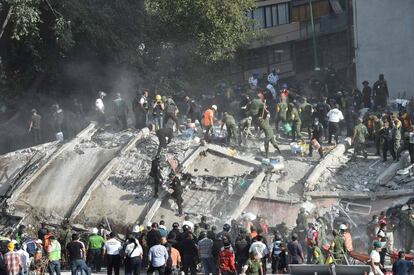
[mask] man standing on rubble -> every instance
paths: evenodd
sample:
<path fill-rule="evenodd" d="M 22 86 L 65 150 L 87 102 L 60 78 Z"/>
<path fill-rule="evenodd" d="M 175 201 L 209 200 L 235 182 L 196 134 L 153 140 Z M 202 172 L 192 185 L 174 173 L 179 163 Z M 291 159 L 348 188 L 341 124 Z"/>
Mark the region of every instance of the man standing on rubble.
<path fill-rule="evenodd" d="M 389 94 L 388 90 L 387 83 L 384 78 L 384 74 L 380 74 L 379 77 L 378 81 L 375 82 L 373 86 L 374 107 L 377 110 L 381 108 L 385 108 L 387 105 Z"/>
<path fill-rule="evenodd" d="M 167 145 L 172 141 L 173 137 L 173 129 L 169 128 L 162 128 L 155 131 L 155 135 L 157 136 L 159 143 L 158 152 L 157 150 L 157 154 L 158 156 L 163 148 L 167 148 Z M 155 129 L 154 125 L 149 123 L 148 128 L 151 134 L 152 133 L 153 133 Z"/>
<path fill-rule="evenodd" d="M 62 141 L 63 141 L 63 129 L 64 117 L 64 113 L 63 111 L 58 104 L 56 104 L 52 105 L 52 107 L 53 112 L 52 113 L 53 122 L 53 126 L 56 137 L 57 140 Z"/>
<path fill-rule="evenodd" d="M 226 127 L 227 133 L 226 140 L 229 145 L 230 143 L 232 138 L 235 138 L 236 140 L 236 144 L 238 143 L 237 140 L 238 136 L 237 131 L 237 125 L 235 120 L 234 117 L 227 112 L 224 112 L 224 115 L 222 121 L 221 129 L 223 130 L 224 124 Z"/>
<path fill-rule="evenodd" d="M 158 198 L 158 190 L 160 185 L 162 185 L 163 179 L 161 172 L 160 161 L 160 157 L 158 153 L 157 155 L 152 161 L 151 165 L 151 169 L 149 175 L 150 176 L 153 178 L 154 182 L 154 198 Z"/>
<path fill-rule="evenodd" d="M 211 108 L 209 108 L 203 113 L 201 123 L 205 131 L 204 139 L 208 142 L 211 140 L 211 132 L 213 131 L 214 121 L 214 113 L 217 112 L 217 107 L 216 105 L 212 105 Z"/>
<path fill-rule="evenodd" d="M 321 138 L 323 134 L 323 127 L 318 118 L 315 118 L 311 129 L 311 135 L 309 147 L 309 156 L 312 157 L 314 149 L 318 151 L 320 158 L 323 158 L 323 149 L 321 143 Z"/>
<path fill-rule="evenodd" d="M 268 157 L 269 149 L 269 143 L 271 143 L 278 152 L 280 155 L 281 153 L 281 152 L 279 148 L 274 135 L 273 130 L 269 123 L 269 118 L 268 116 L 265 118 L 260 118 L 260 125 L 259 123 L 260 128 L 264 131 L 265 135 L 264 147 L 265 151 L 265 155 L 266 159 Z"/>
<path fill-rule="evenodd" d="M 382 119 L 377 115 L 375 115 L 374 117 L 373 115 L 373 120 L 374 126 L 373 124 L 374 132 L 374 140 L 376 151 L 376 156 L 380 156 L 380 151 L 382 138 L 381 131 L 383 129 L 384 125 L 384 123 Z"/>
<path fill-rule="evenodd" d="M 132 108 L 135 115 L 135 128 L 137 129 L 141 129 L 147 125 L 148 123 L 148 114 L 149 110 L 148 95 L 149 95 L 148 90 L 143 90 L 145 91 L 141 95 L 137 94 L 137 95 L 134 99 L 132 104 Z"/>
<path fill-rule="evenodd" d="M 116 93 L 116 98 L 113 102 L 114 111 L 115 115 L 116 124 L 121 127 L 121 130 L 125 130 L 127 127 L 127 122 L 128 108 L 126 103 L 124 99 L 122 98 L 120 93 Z"/>
<path fill-rule="evenodd" d="M 182 196 L 183 192 L 183 188 L 181 184 L 181 182 L 177 175 L 173 172 L 171 172 L 169 176 L 171 182 L 170 185 L 170 189 L 171 187 L 173 191 L 171 195 L 171 196 L 175 201 L 177 205 L 178 209 L 178 215 L 181 216 L 183 215 L 183 211 L 182 206 L 183 200 Z"/>
<path fill-rule="evenodd" d="M 175 130 L 176 132 L 180 132 L 179 126 L 180 127 L 177 115 L 179 111 L 177 105 L 173 99 L 170 96 L 166 97 L 164 95 L 163 100 L 165 109 L 164 120 L 166 126 L 169 120 L 169 119 L 173 120 L 175 124 Z"/>
<path fill-rule="evenodd" d="M 103 99 L 106 95 L 106 93 L 102 91 L 99 91 L 98 93 L 98 97 L 95 102 L 95 108 L 97 115 L 97 121 L 98 123 L 97 128 L 99 129 L 103 129 L 105 125 L 106 120 L 105 113 L 105 106 L 103 100 Z"/>
<path fill-rule="evenodd" d="M 301 123 L 302 125 L 301 119 L 299 115 L 299 112 L 294 103 L 289 103 L 288 108 L 288 122 L 289 120 L 292 124 L 292 142 L 296 141 L 296 138 L 300 139 L 302 138 L 301 133 Z"/>
<path fill-rule="evenodd" d="M 397 153 L 397 158 L 399 158 L 402 152 L 406 150 L 410 151 L 409 152 L 411 165 L 412 164 L 414 164 L 414 125 L 411 125 L 409 131 L 404 132 L 403 143 L 403 145 L 402 145 Z"/>
<path fill-rule="evenodd" d="M 352 140 L 353 140 L 354 149 L 353 160 L 356 160 L 358 154 L 363 154 L 364 158 L 367 158 L 366 143 L 366 138 L 368 135 L 368 131 L 366 126 L 362 123 L 362 119 L 358 117 L 357 121 L 357 125 L 354 127 Z"/>
<path fill-rule="evenodd" d="M 401 138 L 401 130 L 402 124 L 398 117 L 393 115 L 391 118 L 392 120 L 393 126 L 392 130 L 393 144 L 394 151 L 396 155 L 396 160 L 399 161 L 399 155 L 397 154 L 400 148 Z"/>
<path fill-rule="evenodd" d="M 36 109 L 32 109 L 32 114 L 30 123 L 29 128 L 29 132 L 33 133 L 32 134 L 33 140 L 33 145 L 37 145 L 41 143 L 42 142 L 41 135 L 41 117 L 38 113 Z"/>
<path fill-rule="evenodd" d="M 340 133 L 340 128 L 339 124 L 344 118 L 342 111 L 339 110 L 339 105 L 335 104 L 334 108 L 330 110 L 327 114 L 329 131 L 328 136 L 329 134 L 328 143 L 331 144 L 332 142 L 332 135 L 334 135 L 336 146 L 339 142 L 339 138 L 338 137 Z"/>

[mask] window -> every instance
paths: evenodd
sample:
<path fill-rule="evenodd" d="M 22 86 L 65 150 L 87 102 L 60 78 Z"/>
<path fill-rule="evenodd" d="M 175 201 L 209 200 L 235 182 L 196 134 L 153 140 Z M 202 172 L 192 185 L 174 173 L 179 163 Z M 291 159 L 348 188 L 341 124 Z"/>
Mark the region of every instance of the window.
<path fill-rule="evenodd" d="M 255 9 L 253 12 L 253 18 L 256 22 L 255 23 L 255 27 L 258 28 L 264 28 L 265 24 L 265 20 L 264 16 L 263 7 L 262 7 Z"/>
<path fill-rule="evenodd" d="M 261 7 L 259 7 L 252 11 L 252 13 L 248 14 L 248 17 L 255 20 L 255 28 L 269 28 L 271 27 L 290 23 L 290 7 L 288 3 L 283 3 L 281 4 L 272 5 Z"/>
<path fill-rule="evenodd" d="M 277 5 L 278 9 L 278 25 L 288 24 L 289 22 L 289 7 L 288 3 L 283 3 L 285 4 L 281 4 Z"/>
<path fill-rule="evenodd" d="M 272 8 L 271 6 L 267 6 L 265 7 L 266 19 L 266 28 L 272 27 L 273 26 L 272 21 Z"/>

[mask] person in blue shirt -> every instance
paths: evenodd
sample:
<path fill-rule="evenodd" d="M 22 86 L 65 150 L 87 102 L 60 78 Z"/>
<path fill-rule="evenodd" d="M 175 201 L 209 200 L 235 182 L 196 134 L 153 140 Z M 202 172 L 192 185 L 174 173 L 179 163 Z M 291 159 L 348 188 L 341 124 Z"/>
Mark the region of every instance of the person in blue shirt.
<path fill-rule="evenodd" d="M 392 269 L 394 275 L 408 275 L 409 270 L 412 268 L 413 264 L 413 262 L 405 260 L 405 252 L 401 251 L 398 254 L 398 260 L 393 264 Z"/>

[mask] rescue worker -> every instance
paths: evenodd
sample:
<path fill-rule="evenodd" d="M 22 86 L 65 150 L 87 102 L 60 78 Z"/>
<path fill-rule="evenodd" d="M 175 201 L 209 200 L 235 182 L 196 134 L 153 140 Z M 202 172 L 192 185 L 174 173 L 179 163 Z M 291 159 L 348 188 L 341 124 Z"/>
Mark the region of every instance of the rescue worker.
<path fill-rule="evenodd" d="M 235 120 L 234 117 L 227 112 L 224 112 L 221 129 L 223 130 L 224 125 L 226 126 L 227 134 L 226 139 L 227 143 L 230 143 L 231 139 L 231 138 L 235 138 L 236 140 L 237 145 L 238 143 L 237 139 L 238 139 L 237 129 L 237 125 Z"/>
<path fill-rule="evenodd" d="M 307 264 L 311 264 L 312 262 L 312 247 L 313 249 L 312 244 L 313 241 L 315 245 L 318 246 L 318 231 L 317 231 L 314 223 L 309 223 L 308 228 L 306 232 L 306 238 L 307 256 Z"/>
<path fill-rule="evenodd" d="M 105 106 L 103 100 L 106 95 L 106 93 L 102 91 L 99 91 L 98 93 L 98 97 L 95 102 L 95 109 L 97 113 L 97 118 L 98 126 L 97 124 L 98 129 L 99 129 L 103 130 L 106 121 L 105 112 Z"/>
<path fill-rule="evenodd" d="M 48 247 L 47 246 L 47 251 L 49 263 L 48 267 L 49 273 L 50 274 L 55 274 L 60 275 L 61 273 L 61 262 L 60 264 L 61 256 L 61 251 L 62 249 L 60 243 L 56 240 L 55 236 L 50 236 L 50 243 Z"/>
<path fill-rule="evenodd" d="M 163 104 L 161 95 L 156 95 L 155 100 L 153 103 L 152 107 L 153 111 L 153 117 L 156 130 L 163 128 L 164 124 L 163 125 L 164 113 L 164 102 Z"/>
<path fill-rule="evenodd" d="M 408 131 L 404 132 L 403 139 L 403 147 L 402 145 L 397 153 L 397 158 L 399 159 L 400 156 L 403 151 L 407 150 L 409 151 L 410 159 L 411 164 L 414 164 L 414 125 L 411 125 L 410 130 L 411 131 Z"/>
<path fill-rule="evenodd" d="M 160 157 L 158 154 L 152 161 L 151 165 L 151 169 L 149 175 L 150 176 L 153 178 L 154 182 L 154 197 L 157 198 L 158 198 L 158 190 L 160 185 L 162 185 L 163 179 L 161 171 L 160 161 Z"/>
<path fill-rule="evenodd" d="M 186 116 L 191 119 L 191 122 L 197 122 L 195 121 L 201 122 L 202 112 L 201 106 L 194 100 L 187 96 L 185 97 L 185 101 L 187 105 Z"/>
<path fill-rule="evenodd" d="M 370 86 L 369 87 L 369 82 L 366 80 L 365 80 L 361 83 L 363 84 L 362 97 L 363 107 L 366 108 L 371 108 L 371 104 L 372 90 Z"/>
<path fill-rule="evenodd" d="M 148 98 L 149 94 L 148 90 L 144 90 L 142 94 L 137 94 L 137 95 L 134 99 L 132 104 L 132 108 L 135 115 L 135 128 L 137 129 L 141 129 L 145 127 L 148 123 L 149 117 L 148 118 L 149 107 Z"/>
<path fill-rule="evenodd" d="M 247 104 L 247 116 L 252 116 L 253 120 L 253 122 L 258 122 L 259 117 L 262 117 L 263 110 L 265 107 L 264 103 L 261 99 L 257 98 L 252 100 Z"/>
<path fill-rule="evenodd" d="M 264 131 L 265 135 L 264 147 L 265 149 L 265 156 L 268 157 L 269 149 L 269 143 L 271 143 L 278 152 L 280 155 L 281 153 L 281 152 L 279 148 L 274 135 L 273 130 L 269 123 L 269 118 L 268 116 L 265 118 L 261 118 L 259 119 L 260 123 L 259 125 L 262 130 Z"/>
<path fill-rule="evenodd" d="M 183 192 L 183 188 L 181 184 L 181 182 L 177 175 L 173 172 L 172 171 L 169 175 L 169 178 L 171 182 L 170 184 L 170 188 L 172 188 L 173 192 L 172 191 L 171 196 L 175 201 L 176 203 L 178 208 L 178 212 L 179 216 L 183 215 L 183 210 L 182 206 L 183 200 L 182 196 Z"/>
<path fill-rule="evenodd" d="M 173 129 L 169 128 L 162 128 L 155 131 L 155 135 L 156 135 L 159 141 L 159 145 L 157 153 L 158 156 L 160 154 L 161 150 L 167 148 L 167 145 L 172 141 L 173 137 Z M 148 127 L 149 131 L 153 133 L 155 128 L 153 124 L 149 124 Z"/>
<path fill-rule="evenodd" d="M 283 126 L 286 123 L 287 119 L 287 115 L 288 107 L 287 100 L 286 98 L 282 98 L 279 103 L 276 104 L 276 120 L 275 118 L 276 133 L 280 132 L 279 131 L 280 124 L 281 122 Z"/>
<path fill-rule="evenodd" d="M 115 117 L 116 124 L 121 127 L 121 131 L 127 129 L 127 123 L 128 107 L 124 99 L 122 98 L 120 93 L 116 93 L 116 98 L 113 102 L 113 105 Z"/>
<path fill-rule="evenodd" d="M 344 240 L 340 234 L 335 230 L 332 231 L 333 237 L 333 239 L 330 246 L 330 251 L 337 265 L 345 264 L 344 260 L 345 256 L 345 247 Z"/>
<path fill-rule="evenodd" d="M 387 119 L 384 123 L 384 126 L 382 130 L 381 131 L 381 137 L 383 141 L 383 149 L 382 147 L 383 153 L 383 162 L 386 162 L 387 160 L 387 154 L 389 150 L 392 156 L 394 161 L 396 160 L 396 153 L 394 150 L 394 145 L 393 138 L 392 129 L 388 120 Z"/>
<path fill-rule="evenodd" d="M 92 268 L 93 266 L 93 270 L 98 273 L 101 271 L 101 267 L 102 249 L 105 243 L 105 241 L 103 237 L 99 235 L 98 234 L 99 230 L 97 228 L 93 228 L 91 233 L 88 237 L 87 246 L 87 260 L 88 266 Z"/>
<path fill-rule="evenodd" d="M 322 265 L 325 262 L 324 257 L 321 250 L 318 246 L 316 242 L 313 240 L 311 240 L 310 244 L 311 258 L 311 262 L 314 264 Z"/>
<path fill-rule="evenodd" d="M 366 126 L 362 123 L 362 119 L 358 117 L 357 121 L 357 125 L 354 127 L 352 139 L 354 148 L 353 159 L 356 160 L 358 154 L 363 154 L 364 158 L 367 158 L 366 143 L 366 138 L 368 135 L 368 131 Z"/>
<path fill-rule="evenodd" d="M 382 130 L 384 127 L 384 123 L 382 119 L 378 116 L 377 115 L 373 116 L 373 128 L 374 140 L 376 151 L 376 156 L 380 156 L 380 151 L 382 139 Z"/>
<path fill-rule="evenodd" d="M 211 139 L 211 134 L 213 130 L 214 122 L 214 113 L 217 112 L 217 107 L 216 105 L 212 105 L 210 109 L 209 107 L 203 114 L 202 118 L 201 123 L 205 131 L 204 139 L 209 142 Z"/>
<path fill-rule="evenodd" d="M 320 156 L 320 158 L 323 158 L 323 150 L 321 141 L 321 137 L 323 133 L 323 127 L 321 123 L 319 123 L 319 119 L 315 117 L 314 122 L 312 125 L 311 135 L 309 147 L 309 155 L 311 158 L 313 154 L 313 150 L 316 149 L 318 152 Z"/>
<path fill-rule="evenodd" d="M 348 229 L 347 225 L 343 224 L 341 224 L 340 227 L 340 233 L 344 241 L 345 252 L 348 253 L 353 251 L 353 248 L 352 237 Z"/>
<path fill-rule="evenodd" d="M 177 115 L 179 111 L 177 106 L 174 100 L 170 97 L 164 97 L 163 100 L 165 109 L 164 122 L 166 126 L 168 122 L 171 118 L 175 124 L 175 131 L 177 132 L 181 131 L 179 129 L 179 122 L 177 116 Z"/>
<path fill-rule="evenodd" d="M 287 119 L 292 123 L 292 139 L 293 143 L 296 139 L 296 138 L 300 139 L 302 138 L 300 130 L 301 130 L 301 121 L 298 110 L 294 104 L 295 103 L 289 103 L 288 106 L 288 115 Z"/>
<path fill-rule="evenodd" d="M 391 119 L 393 124 L 392 131 L 393 148 L 396 155 L 396 160 L 399 161 L 399 157 L 397 153 L 398 152 L 400 148 L 401 138 L 401 130 L 402 124 L 400 120 L 395 116 L 392 116 Z"/>
<path fill-rule="evenodd" d="M 336 104 L 333 109 L 330 110 L 327 114 L 328 121 L 329 133 L 328 144 L 332 144 L 332 136 L 333 134 L 335 136 L 336 146 L 339 142 L 340 127 L 339 124 L 344 118 L 343 113 L 339 110 L 339 106 L 340 105 Z"/>
<path fill-rule="evenodd" d="M 42 142 L 41 133 L 41 122 L 42 118 L 38 113 L 36 109 L 32 109 L 32 113 L 31 120 L 29 126 L 29 132 L 33 133 L 32 134 L 33 140 L 33 145 L 37 145 L 41 143 Z"/>
<path fill-rule="evenodd" d="M 250 129 L 252 122 L 252 117 L 250 116 L 245 118 L 240 121 L 238 126 L 239 130 L 238 132 L 239 136 L 238 141 L 240 147 L 242 144 L 246 145 L 248 137 L 252 137 L 253 135 L 250 130 Z"/>
<path fill-rule="evenodd" d="M 353 105 L 354 106 L 356 110 L 360 110 L 362 105 L 362 97 L 363 97 L 362 93 L 358 88 L 354 88 L 352 91 Z"/>
<path fill-rule="evenodd" d="M 387 105 L 389 94 L 388 90 L 387 83 L 384 78 L 384 74 L 380 74 L 378 80 L 374 83 L 373 87 L 374 107 L 374 108 L 378 110 L 378 109 L 385 108 Z"/>
<path fill-rule="evenodd" d="M 301 126 L 301 130 L 303 129 L 307 129 L 309 140 L 311 137 L 311 131 L 313 122 L 312 118 L 313 114 L 313 109 L 311 104 L 309 104 L 306 97 L 304 97 L 302 102 L 299 107 L 300 118 L 302 123 Z"/>
<path fill-rule="evenodd" d="M 315 110 L 314 116 L 318 118 L 320 123 L 321 123 L 324 128 L 324 139 L 327 140 L 328 138 L 328 120 L 327 115 L 331 108 L 327 102 L 327 97 L 322 97 L 322 102 L 318 103 L 316 107 L 316 112 Z"/>

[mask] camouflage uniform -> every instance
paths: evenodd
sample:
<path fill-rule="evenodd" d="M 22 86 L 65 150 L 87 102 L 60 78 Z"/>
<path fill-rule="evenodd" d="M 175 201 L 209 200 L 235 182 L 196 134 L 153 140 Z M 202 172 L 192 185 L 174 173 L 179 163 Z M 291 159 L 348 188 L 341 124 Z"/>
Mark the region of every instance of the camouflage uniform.
<path fill-rule="evenodd" d="M 259 123 L 260 128 L 264 131 L 265 135 L 264 148 L 265 146 L 265 156 L 268 157 L 269 148 L 269 144 L 270 142 L 279 153 L 280 153 L 280 150 L 277 143 L 274 135 L 273 130 L 269 123 L 269 119 L 268 117 L 264 119 L 261 119 L 260 121 L 260 125 Z"/>
<path fill-rule="evenodd" d="M 367 158 L 366 145 L 366 136 L 368 135 L 368 131 L 366 126 L 360 121 L 354 128 L 353 138 L 354 150 L 353 158 L 356 159 L 357 155 L 361 153 L 363 154 L 365 158 Z"/>

